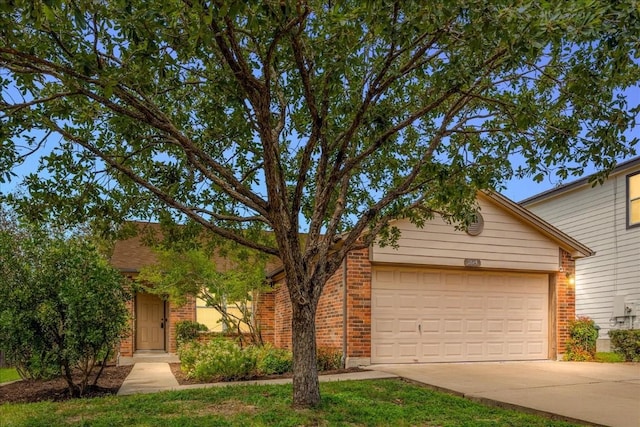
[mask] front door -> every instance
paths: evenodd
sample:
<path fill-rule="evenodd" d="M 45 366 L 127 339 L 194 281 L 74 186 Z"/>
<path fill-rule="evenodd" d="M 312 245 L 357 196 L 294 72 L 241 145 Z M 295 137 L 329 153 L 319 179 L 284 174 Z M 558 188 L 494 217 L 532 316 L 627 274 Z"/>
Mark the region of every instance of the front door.
<path fill-rule="evenodd" d="M 155 295 L 144 293 L 138 293 L 136 297 L 136 316 L 137 320 L 136 337 L 136 350 L 165 350 L 164 326 L 165 320 L 165 305 L 164 301 Z"/>

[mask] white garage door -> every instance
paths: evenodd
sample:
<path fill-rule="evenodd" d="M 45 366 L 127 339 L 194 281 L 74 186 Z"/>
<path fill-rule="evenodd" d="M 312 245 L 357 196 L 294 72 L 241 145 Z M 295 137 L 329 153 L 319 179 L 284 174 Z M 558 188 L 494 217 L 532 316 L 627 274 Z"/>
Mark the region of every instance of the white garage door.
<path fill-rule="evenodd" d="M 372 291 L 372 363 L 454 362 L 461 361 L 535 360 L 548 358 L 548 276 L 544 274 L 532 274 L 489 272 L 472 272 L 402 268 L 378 267 L 373 270 Z"/>

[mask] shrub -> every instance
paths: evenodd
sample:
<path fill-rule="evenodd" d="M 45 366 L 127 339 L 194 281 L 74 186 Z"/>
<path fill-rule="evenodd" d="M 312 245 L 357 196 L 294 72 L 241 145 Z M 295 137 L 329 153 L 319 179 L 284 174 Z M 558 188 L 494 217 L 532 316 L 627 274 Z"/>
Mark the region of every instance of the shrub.
<path fill-rule="evenodd" d="M 181 360 L 181 368 L 189 378 L 194 378 L 201 381 L 208 381 L 219 380 L 224 381 L 248 379 L 256 375 L 256 357 L 254 352 L 240 348 L 237 344 L 222 338 L 218 338 L 204 344 L 193 342 L 186 344 L 179 353 Z"/>
<path fill-rule="evenodd" d="M 570 337 L 567 341 L 566 346 L 566 352 L 564 356 L 564 360 L 575 361 L 590 361 L 594 360 L 596 351 L 596 344 L 598 336 L 598 329 L 593 320 L 587 317 L 580 317 L 570 322 L 569 329 L 569 333 Z"/>
<path fill-rule="evenodd" d="M 289 350 L 276 348 L 269 344 L 251 347 L 257 359 L 257 373 L 260 375 L 266 375 L 281 374 L 291 372 L 292 368 L 292 354 Z"/>
<path fill-rule="evenodd" d="M 0 231 L 0 291 L 3 297 L 0 301 L 0 347 L 5 350 L 8 361 L 14 365 L 22 376 L 28 378 L 46 378 L 62 373 L 67 382 L 70 394 L 74 396 L 82 395 L 89 385 L 89 379 L 99 365 L 104 367 L 118 341 L 125 331 L 128 313 L 125 304 L 127 296 L 123 289 L 122 276 L 103 259 L 92 245 L 78 239 L 53 238 L 39 233 L 17 239 L 6 231 Z M 80 383 L 73 383 L 72 370 L 78 370 L 82 373 Z M 103 370 L 99 368 L 93 381 L 94 386 Z"/>
<path fill-rule="evenodd" d="M 184 320 L 176 322 L 176 339 L 178 347 L 188 342 L 194 341 L 199 337 L 199 332 L 203 332 L 209 330 L 205 325 L 194 321 Z"/>
<path fill-rule="evenodd" d="M 635 329 L 631 330 L 610 330 L 608 334 L 611 339 L 611 347 L 614 352 L 623 356 L 625 361 L 640 362 L 640 329 Z"/>
<path fill-rule="evenodd" d="M 335 370 L 342 368 L 342 354 L 339 349 L 331 348 L 317 348 L 317 365 L 318 371 Z"/>

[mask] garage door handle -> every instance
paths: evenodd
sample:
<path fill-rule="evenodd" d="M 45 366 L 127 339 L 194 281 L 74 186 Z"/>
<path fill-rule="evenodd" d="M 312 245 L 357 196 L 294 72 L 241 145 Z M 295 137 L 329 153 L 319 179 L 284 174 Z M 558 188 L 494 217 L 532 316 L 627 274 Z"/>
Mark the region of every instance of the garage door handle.
<path fill-rule="evenodd" d="M 419 323 L 418 328 L 421 335 L 422 330 L 421 332 L 421 324 L 420 325 Z"/>

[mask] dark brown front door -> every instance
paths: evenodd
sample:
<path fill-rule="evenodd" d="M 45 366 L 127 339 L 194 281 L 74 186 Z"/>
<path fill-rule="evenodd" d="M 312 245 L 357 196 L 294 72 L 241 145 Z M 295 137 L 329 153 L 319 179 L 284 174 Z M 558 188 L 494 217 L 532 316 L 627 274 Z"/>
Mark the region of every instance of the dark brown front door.
<path fill-rule="evenodd" d="M 136 316 L 137 320 L 136 337 L 136 350 L 165 350 L 164 327 L 164 319 L 165 315 L 164 306 L 164 301 L 155 295 L 144 293 L 138 293 L 136 297 Z"/>

